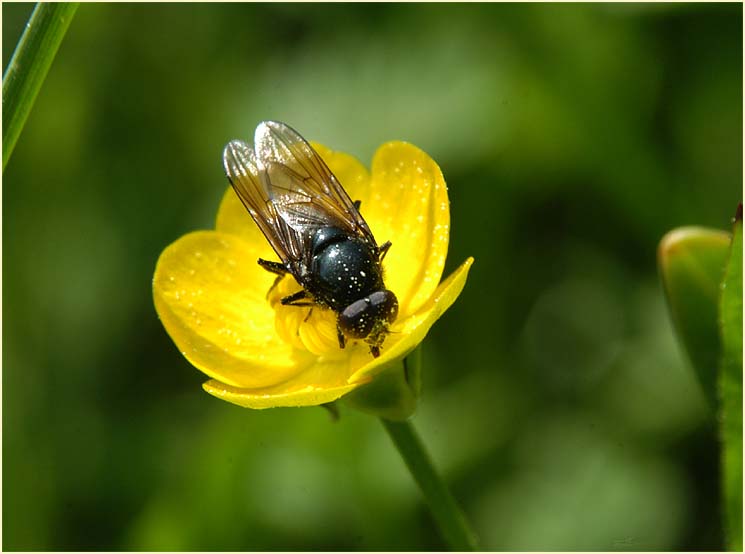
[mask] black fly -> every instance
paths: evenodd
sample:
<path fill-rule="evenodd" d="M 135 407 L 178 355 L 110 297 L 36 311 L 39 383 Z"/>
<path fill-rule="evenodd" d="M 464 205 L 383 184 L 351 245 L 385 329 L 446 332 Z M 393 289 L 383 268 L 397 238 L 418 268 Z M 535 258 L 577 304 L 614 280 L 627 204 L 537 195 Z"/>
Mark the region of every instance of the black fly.
<path fill-rule="evenodd" d="M 387 242 L 379 246 L 359 211 L 359 202 L 353 202 L 318 154 L 295 130 L 280 122 L 264 121 L 255 129 L 254 146 L 239 140 L 233 140 L 224 148 L 223 159 L 225 172 L 234 190 L 282 262 L 259 259 L 258 263 L 265 269 L 281 277 L 290 272 L 303 290 L 280 299 L 283 305 L 304 306 L 320 305 L 332 309 L 337 315 L 337 333 L 340 347 L 344 348 L 346 339 L 365 339 L 374 357 L 378 357 L 390 324 L 397 318 L 398 302 L 394 293 L 384 287 L 381 262 L 392 243 Z"/>

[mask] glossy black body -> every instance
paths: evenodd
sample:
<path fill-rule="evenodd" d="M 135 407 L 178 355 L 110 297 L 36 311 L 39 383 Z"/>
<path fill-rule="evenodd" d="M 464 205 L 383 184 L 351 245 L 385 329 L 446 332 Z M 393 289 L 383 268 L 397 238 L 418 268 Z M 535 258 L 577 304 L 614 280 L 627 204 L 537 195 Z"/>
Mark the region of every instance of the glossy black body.
<path fill-rule="evenodd" d="M 340 313 L 348 306 L 358 300 L 367 297 L 374 292 L 385 289 L 380 265 L 378 261 L 378 252 L 372 249 L 369 244 L 334 227 L 326 227 L 318 230 L 313 237 L 311 262 L 308 273 L 302 277 L 301 286 L 312 295 L 317 302 L 324 304 Z"/>

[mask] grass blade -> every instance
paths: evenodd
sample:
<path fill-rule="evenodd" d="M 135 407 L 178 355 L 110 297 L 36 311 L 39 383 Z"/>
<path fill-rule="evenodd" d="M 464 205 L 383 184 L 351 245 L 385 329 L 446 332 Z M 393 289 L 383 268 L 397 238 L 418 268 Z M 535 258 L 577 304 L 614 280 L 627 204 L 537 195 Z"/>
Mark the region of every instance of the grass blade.
<path fill-rule="evenodd" d="M 3 172 L 6 166 L 43 82 L 53 61 L 60 44 L 78 7 L 78 3 L 37 3 L 3 77 L 2 101 L 3 115 L 3 134 L 2 139 L 3 161 Z"/>

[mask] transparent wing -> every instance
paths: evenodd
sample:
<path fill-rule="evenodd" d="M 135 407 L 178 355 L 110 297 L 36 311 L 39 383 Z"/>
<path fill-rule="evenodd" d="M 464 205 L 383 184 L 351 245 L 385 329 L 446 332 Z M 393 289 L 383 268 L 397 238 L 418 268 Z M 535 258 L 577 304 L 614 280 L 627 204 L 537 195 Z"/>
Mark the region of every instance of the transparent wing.
<path fill-rule="evenodd" d="M 294 271 L 298 263 L 302 260 L 303 252 L 302 236 L 285 221 L 278 211 L 271 194 L 260 177 L 253 147 L 248 143 L 238 140 L 232 140 L 225 148 L 223 152 L 223 161 L 225 173 L 237 195 L 284 264 Z"/>
<path fill-rule="evenodd" d="M 336 226 L 368 242 L 376 249 L 377 245 L 367 224 L 344 189 L 325 163 L 313 149 L 295 130 L 283 123 L 272 121 L 266 121 L 259 124 L 255 133 L 255 144 L 256 164 L 262 182 L 279 215 L 294 229 L 304 235 L 321 226 Z"/>

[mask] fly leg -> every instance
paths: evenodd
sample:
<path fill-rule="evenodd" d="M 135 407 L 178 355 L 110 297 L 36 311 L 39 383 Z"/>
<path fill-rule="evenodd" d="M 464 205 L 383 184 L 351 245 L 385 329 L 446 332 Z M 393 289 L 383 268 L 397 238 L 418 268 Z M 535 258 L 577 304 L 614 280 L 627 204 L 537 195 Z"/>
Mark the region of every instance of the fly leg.
<path fill-rule="evenodd" d="M 306 316 L 303 321 L 305 323 L 309 320 L 311 316 L 313 311 L 313 307 L 310 308 L 307 315 Z"/>
<path fill-rule="evenodd" d="M 279 276 L 283 276 L 289 272 L 283 263 L 266 260 L 259 258 L 257 263 L 264 269 Z"/>
<path fill-rule="evenodd" d="M 265 260 L 260 258 L 258 261 L 259 265 L 266 270 L 277 275 L 277 277 L 267 293 L 267 297 L 277 285 L 285 275 L 289 272 L 282 263 Z M 307 321 L 311 314 L 314 304 L 312 301 L 302 302 L 302 300 L 311 299 L 304 289 L 282 298 L 279 302 L 283 305 L 302 306 L 312 306 L 304 321 Z"/>
<path fill-rule="evenodd" d="M 282 305 L 301 306 L 315 306 L 314 302 L 312 302 L 310 297 L 305 290 L 301 290 L 296 292 L 281 299 L 280 302 Z"/>
<path fill-rule="evenodd" d="M 259 265 L 266 270 L 277 275 L 277 277 L 267 293 L 267 298 L 273 290 L 287 273 L 290 273 L 282 263 L 265 260 L 260 258 L 258 261 Z M 310 298 L 304 289 L 295 293 L 282 298 L 279 302 L 283 305 L 302 306 L 310 306 L 311 308 L 303 321 L 307 322 L 311 315 L 313 310 L 314 303 L 310 301 L 302 302 L 302 301 Z"/>
<path fill-rule="evenodd" d="M 337 335 L 339 343 L 340 348 L 344 349 L 346 344 L 345 337 L 341 329 L 337 323 Z"/>
<path fill-rule="evenodd" d="M 378 248 L 379 258 L 379 262 L 382 262 L 389 249 L 392 245 L 391 241 L 389 240 L 379 247 Z"/>
<path fill-rule="evenodd" d="M 277 275 L 276 279 L 270 288 L 267 293 L 267 298 L 282 279 L 288 272 L 284 264 L 277 262 L 270 261 L 259 258 L 258 263 L 262 268 L 271 273 Z"/>

